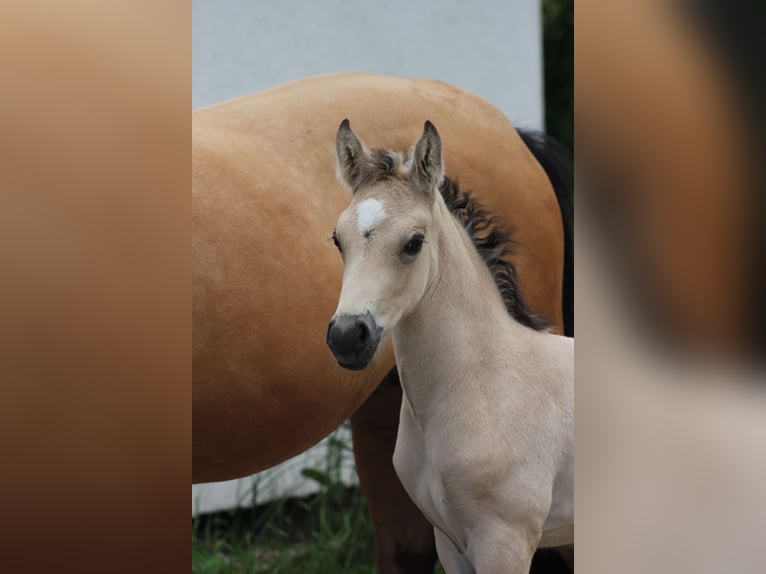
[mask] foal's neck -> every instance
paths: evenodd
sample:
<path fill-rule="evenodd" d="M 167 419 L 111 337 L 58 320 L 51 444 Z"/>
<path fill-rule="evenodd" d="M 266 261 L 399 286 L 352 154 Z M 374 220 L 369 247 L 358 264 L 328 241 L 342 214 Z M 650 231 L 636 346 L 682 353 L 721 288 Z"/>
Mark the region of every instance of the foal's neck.
<path fill-rule="evenodd" d="M 474 392 L 476 382 L 467 379 L 466 374 L 473 372 L 478 365 L 489 358 L 506 354 L 509 337 L 515 340 L 522 338 L 529 329 L 514 320 L 508 313 L 501 295 L 489 270 L 462 226 L 451 214 L 441 197 L 437 197 L 433 212 L 437 226 L 439 260 L 425 295 L 411 313 L 402 319 L 393 334 L 397 364 L 406 397 L 421 422 L 428 418 L 433 406 L 436 410 L 444 398 L 454 400 L 467 392 Z"/>

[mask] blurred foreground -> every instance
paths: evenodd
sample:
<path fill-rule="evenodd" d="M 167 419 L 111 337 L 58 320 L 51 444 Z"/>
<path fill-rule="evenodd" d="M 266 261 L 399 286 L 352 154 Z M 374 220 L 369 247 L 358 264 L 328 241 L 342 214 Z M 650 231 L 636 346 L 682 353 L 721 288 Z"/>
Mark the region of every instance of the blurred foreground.
<path fill-rule="evenodd" d="M 766 537 L 766 394 L 764 382 L 760 292 L 762 249 L 759 224 L 762 189 L 756 168 L 759 116 L 751 104 L 759 87 L 747 80 L 763 76 L 761 69 L 742 74 L 749 61 L 738 59 L 738 46 L 749 40 L 725 18 L 699 4 L 628 0 L 617 3 L 584 0 L 577 5 L 576 108 L 577 131 L 576 320 L 577 568 L 586 573 L 703 572 L 765 572 L 761 546 Z"/>

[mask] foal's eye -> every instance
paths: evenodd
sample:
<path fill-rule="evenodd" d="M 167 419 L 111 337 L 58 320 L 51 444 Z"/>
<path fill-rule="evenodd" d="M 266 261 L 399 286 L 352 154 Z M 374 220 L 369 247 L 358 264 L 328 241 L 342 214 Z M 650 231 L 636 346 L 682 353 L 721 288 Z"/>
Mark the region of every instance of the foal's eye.
<path fill-rule="evenodd" d="M 417 234 L 404 246 L 403 251 L 406 255 L 413 256 L 417 254 L 421 250 L 424 240 L 424 236 L 420 234 Z"/>
<path fill-rule="evenodd" d="M 337 237 L 337 235 L 335 231 L 333 231 L 332 239 L 337 249 L 342 253 L 343 251 Z"/>

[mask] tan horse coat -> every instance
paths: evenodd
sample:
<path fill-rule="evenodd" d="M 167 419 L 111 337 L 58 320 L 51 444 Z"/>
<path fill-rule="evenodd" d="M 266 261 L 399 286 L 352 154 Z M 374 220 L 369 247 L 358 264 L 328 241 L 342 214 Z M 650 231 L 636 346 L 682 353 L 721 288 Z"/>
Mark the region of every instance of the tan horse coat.
<path fill-rule="evenodd" d="M 339 120 L 348 117 L 361 132 L 378 135 L 369 145 L 403 150 L 415 140 L 426 117 L 438 124 L 446 144 L 444 151 L 448 175 L 458 178 L 463 189 L 475 189 L 480 200 L 514 226 L 519 247 L 516 264 L 522 289 L 532 309 L 561 324 L 561 271 L 563 256 L 563 233 L 558 203 L 545 173 L 501 112 L 479 97 L 438 81 L 343 74 L 304 79 L 193 113 L 193 482 L 203 482 L 247 475 L 278 463 L 316 443 L 356 410 L 395 363 L 390 345 L 382 345 L 373 364 L 363 372 L 341 370 L 325 343 L 327 323 L 335 308 L 343 271 L 342 263 L 329 239 L 338 214 L 348 205 L 349 196 L 335 180 L 335 134 Z"/>

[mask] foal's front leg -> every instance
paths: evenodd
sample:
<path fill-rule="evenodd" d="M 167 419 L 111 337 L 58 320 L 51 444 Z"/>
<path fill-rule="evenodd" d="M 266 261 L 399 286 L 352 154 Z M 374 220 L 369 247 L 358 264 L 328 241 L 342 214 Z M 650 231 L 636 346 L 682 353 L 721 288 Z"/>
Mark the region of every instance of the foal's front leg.
<path fill-rule="evenodd" d="M 390 379 L 399 377 L 394 369 L 351 418 L 354 451 L 357 472 L 363 493 L 368 503 L 374 525 L 377 569 L 379 574 L 433 574 L 436 557 L 433 528 L 407 494 L 394 470 L 392 459 L 395 446 L 402 399 L 402 387 L 391 383 Z"/>
<path fill-rule="evenodd" d="M 469 554 L 478 574 L 528 574 L 530 570 L 532 559 L 541 537 L 541 530 L 533 531 L 523 528 L 513 528 L 506 525 L 495 524 L 477 529 L 476 536 L 469 549 Z"/>
<path fill-rule="evenodd" d="M 443 534 L 440 530 L 434 528 L 437 553 L 441 564 L 447 574 L 475 574 L 476 571 L 467 556 L 461 553 L 448 537 Z"/>

